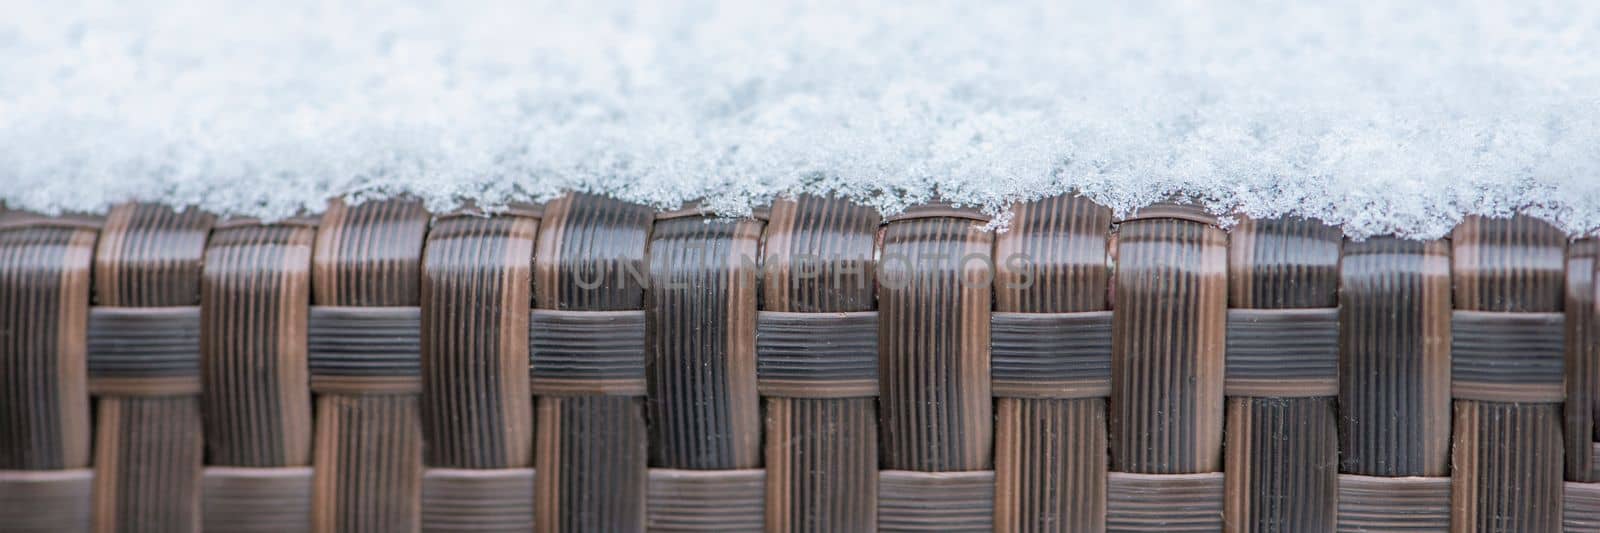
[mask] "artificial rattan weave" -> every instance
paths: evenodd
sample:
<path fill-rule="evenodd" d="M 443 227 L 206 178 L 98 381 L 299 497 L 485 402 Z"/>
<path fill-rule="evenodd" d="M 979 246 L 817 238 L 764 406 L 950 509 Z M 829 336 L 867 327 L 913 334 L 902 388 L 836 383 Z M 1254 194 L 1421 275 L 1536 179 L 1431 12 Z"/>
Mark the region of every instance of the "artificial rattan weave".
<path fill-rule="evenodd" d="M 1197 208 L 1160 204 L 1123 219 L 1077 196 L 1018 204 L 1006 232 L 985 231 L 981 213 L 945 205 L 925 205 L 884 220 L 871 209 L 812 195 L 779 201 L 748 219 L 717 218 L 690 210 L 665 213 L 596 196 L 579 194 L 503 212 L 431 214 L 410 200 L 331 205 L 320 217 L 264 224 L 130 203 L 97 218 L 0 213 L 0 531 L 1224 531 L 1600 531 L 1600 473 L 1595 465 L 1600 378 L 1595 239 L 1573 239 L 1535 218 L 1467 219 L 1446 240 L 1344 239 L 1338 229 L 1305 220 L 1241 220 L 1227 230 Z"/>

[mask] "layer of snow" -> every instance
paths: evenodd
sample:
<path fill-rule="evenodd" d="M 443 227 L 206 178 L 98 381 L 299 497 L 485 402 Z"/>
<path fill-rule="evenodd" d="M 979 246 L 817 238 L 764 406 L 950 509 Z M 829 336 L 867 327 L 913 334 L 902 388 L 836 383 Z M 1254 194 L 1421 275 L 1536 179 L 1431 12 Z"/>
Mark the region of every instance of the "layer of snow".
<path fill-rule="evenodd" d="M 934 195 L 996 209 L 1011 201 L 1075 189 L 1123 211 L 1180 192 L 1222 209 L 1260 215 L 1301 214 L 1343 225 L 1350 235 L 1441 236 L 1464 214 L 1530 212 L 1577 233 L 1600 228 L 1600 2 L 1400 2 L 1388 7 L 1170 2 L 1107 8 L 1101 4 L 957 2 L 881 5 L 761 2 L 608 4 L 365 2 L 32 2 L 0 9 L 0 198 L 14 209 L 93 211 L 132 198 L 273 218 L 319 208 L 329 196 L 416 193 L 441 210 L 464 198 L 493 203 L 579 189 L 665 206 L 702 198 L 727 214 L 796 190 L 845 193 L 891 212 Z"/>

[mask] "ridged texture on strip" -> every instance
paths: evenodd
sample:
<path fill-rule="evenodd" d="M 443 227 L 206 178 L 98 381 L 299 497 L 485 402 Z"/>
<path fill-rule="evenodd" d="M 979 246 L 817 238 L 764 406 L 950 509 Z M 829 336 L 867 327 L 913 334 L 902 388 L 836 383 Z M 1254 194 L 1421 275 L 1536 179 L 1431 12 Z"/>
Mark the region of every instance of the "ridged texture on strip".
<path fill-rule="evenodd" d="M 1227 275 L 1227 235 L 1215 226 L 1174 218 L 1131 220 L 1120 225 L 1113 325 L 1113 387 L 1110 418 L 1113 471 L 1171 474 L 1218 471 L 1221 467 Z"/>
<path fill-rule="evenodd" d="M 1596 312 L 1596 258 L 1600 253 L 1600 239 L 1586 238 L 1570 243 L 1566 262 L 1565 323 L 1565 386 L 1566 400 L 1564 404 L 1565 429 L 1564 433 L 1566 465 L 1565 478 L 1570 481 L 1600 481 L 1600 476 L 1594 476 L 1595 464 L 1590 449 L 1597 436 L 1595 419 L 1600 416 L 1600 367 L 1600 316 Z"/>
<path fill-rule="evenodd" d="M 1293 218 L 1259 220 L 1242 218 L 1230 231 L 1229 260 L 1230 307 L 1239 308 L 1266 309 L 1329 308 L 1337 306 L 1338 273 L 1342 240 L 1339 229 L 1313 220 Z"/>
<path fill-rule="evenodd" d="M 1099 531 L 1105 528 L 1107 428 L 1105 396 L 1110 395 L 1112 318 L 1108 308 L 1109 270 L 1107 256 L 1112 218 L 1109 210 L 1081 197 L 1060 196 L 1017 205 L 1010 230 L 995 237 L 995 312 L 991 318 L 993 391 L 996 399 L 995 468 L 995 528 L 1006 532 Z"/>
<path fill-rule="evenodd" d="M 1312 308 L 1308 309 L 1228 309 L 1226 392 L 1231 396 L 1321 397 L 1338 395 L 1338 308 Z"/>
<path fill-rule="evenodd" d="M 1455 404 L 1452 498 L 1452 531 L 1494 531 L 1498 532 L 1555 531 L 1560 527 L 1562 508 L 1562 478 L 1560 421 L 1559 406 L 1555 404 L 1484 402 L 1458 399 Z"/>
<path fill-rule="evenodd" d="M 547 204 L 535 254 L 536 309 L 531 324 L 533 387 L 538 397 L 536 464 L 539 474 L 535 488 L 536 530 L 543 532 L 636 531 L 644 528 L 648 432 L 645 422 L 643 399 L 646 351 L 643 309 L 647 248 L 653 218 L 650 208 L 586 194 L 572 194 Z"/>
<path fill-rule="evenodd" d="M 314 261 L 314 300 L 318 305 L 339 306 L 416 306 L 420 304 L 421 254 L 430 216 L 419 202 L 396 199 L 349 206 L 340 201 L 331 202 L 323 216 L 317 236 Z"/>
<path fill-rule="evenodd" d="M 533 529 L 535 524 L 535 507 L 531 504 L 536 477 L 534 468 L 513 469 L 427 469 L 424 474 L 422 496 L 422 531 L 426 533 L 488 532 L 505 533 L 524 533 Z"/>
<path fill-rule="evenodd" d="M 1224 481 L 1222 473 L 1155 475 L 1114 472 L 1110 474 L 1107 519 L 1107 532 L 1134 532 L 1189 533 L 1216 532 L 1223 528 L 1223 503 Z"/>
<path fill-rule="evenodd" d="M 263 467 L 310 465 L 312 429 L 306 351 L 307 308 L 309 303 L 309 266 L 314 229 L 297 225 L 243 226 L 215 230 L 206 252 L 202 288 L 202 352 L 203 408 L 209 465 Z"/>
<path fill-rule="evenodd" d="M 878 391 L 878 317 L 870 312 L 875 309 L 873 252 L 879 218 L 873 210 L 840 199 L 804 196 L 774 203 L 764 237 L 765 274 L 758 341 L 761 391 L 766 397 L 766 531 L 818 531 L 837 532 L 873 531 L 877 524 L 878 430 L 875 395 Z"/>
<path fill-rule="evenodd" d="M 1337 492 L 1337 439 L 1333 397 L 1283 398 L 1257 398 L 1233 397 L 1228 400 L 1225 521 L 1227 531 L 1300 533 L 1333 531 Z"/>
<path fill-rule="evenodd" d="M 357 394 L 414 393 L 420 392 L 421 340 L 421 311 L 419 307 L 354 307 L 317 305 L 310 308 L 308 354 L 312 390 L 319 393 Z"/>
<path fill-rule="evenodd" d="M 759 314 L 757 340 L 759 388 L 763 396 L 800 397 L 817 398 L 875 396 L 878 392 L 878 316 L 874 311 L 798 313 L 764 311 Z"/>
<path fill-rule="evenodd" d="M 966 218 L 916 218 L 889 223 L 885 228 L 879 266 L 880 420 L 883 468 L 931 472 L 985 470 L 992 466 L 993 430 L 989 334 L 992 293 L 992 232 L 982 230 L 983 224 Z"/>
<path fill-rule="evenodd" d="M 639 310 L 611 311 L 600 310 L 570 311 L 535 309 L 530 318 L 530 364 L 534 394 L 540 395 L 606 394 L 630 396 L 643 396 L 645 392 L 645 313 Z"/>
<path fill-rule="evenodd" d="M 1577 532 L 1600 531 L 1600 483 L 1579 483 L 1569 482 L 1564 484 L 1563 507 L 1563 522 L 1562 531 Z"/>
<path fill-rule="evenodd" d="M 648 530 L 654 532 L 687 532 L 712 531 L 754 532 L 763 530 L 764 470 L 755 469 L 707 471 L 691 470 L 651 469 L 649 473 L 648 502 Z"/>
<path fill-rule="evenodd" d="M 199 403 L 201 356 L 201 301 L 202 267 L 214 216 L 192 210 L 179 213 L 160 205 L 126 204 L 114 208 L 108 216 L 95 253 L 93 278 L 98 306 L 91 310 L 90 360 L 91 386 L 102 398 L 97 409 L 95 530 L 102 532 L 196 532 L 200 526 L 200 483 L 204 444 Z"/>
<path fill-rule="evenodd" d="M 652 466 L 687 469 L 721 469 L 760 467 L 761 420 L 756 376 L 755 341 L 757 286 L 757 243 L 763 226 L 760 221 L 688 217 L 657 221 L 651 241 L 650 287 L 647 308 L 649 418 L 652 422 L 650 448 Z"/>
<path fill-rule="evenodd" d="M 596 531 L 636 531 L 643 528 L 645 513 L 647 434 L 641 399 L 636 397 L 588 395 L 584 396 L 541 396 L 538 401 L 537 476 L 535 486 L 536 530 L 573 532 Z"/>
<path fill-rule="evenodd" d="M 92 494 L 95 473 L 89 469 L 66 470 L 0 470 L 0 530 L 9 533 L 50 533 L 90 531 L 92 513 Z"/>
<path fill-rule="evenodd" d="M 1451 477 L 1374 477 L 1355 475 L 1339 475 L 1337 531 L 1343 533 L 1386 531 L 1416 531 L 1442 532 L 1450 528 Z"/>
<path fill-rule="evenodd" d="M 1230 302 L 1227 345 L 1228 406 L 1225 469 L 1225 525 L 1229 532 L 1332 532 L 1336 512 L 1338 444 L 1334 396 L 1338 394 L 1338 271 L 1342 238 L 1336 228 L 1305 219 L 1245 219 L 1231 231 L 1229 249 Z"/>
<path fill-rule="evenodd" d="M 418 530 L 420 521 L 421 468 L 422 442 L 416 395 L 410 394 L 392 395 L 325 395 L 319 397 L 317 406 L 316 469 L 314 480 L 313 531 L 348 532 L 399 533 Z"/>
<path fill-rule="evenodd" d="M 88 465 L 90 429 L 86 361 L 86 347 L 91 259 L 97 235 L 94 230 L 63 227 L 24 227 L 0 230 L 0 448 L 0 469 L 27 470 L 79 468 Z"/>
<path fill-rule="evenodd" d="M 880 473 L 878 530 L 884 532 L 994 532 L 994 471 L 939 472 L 895 471 L 887 470 Z"/>
<path fill-rule="evenodd" d="M 773 397 L 767 399 L 766 420 L 767 437 L 766 476 L 766 531 L 870 531 L 876 526 L 878 506 L 877 426 L 875 400 L 869 397 L 820 399 Z"/>
<path fill-rule="evenodd" d="M 1448 476 L 1450 425 L 1450 311 L 1449 242 L 1376 238 L 1345 244 L 1340 287 L 1340 472 L 1370 476 Z"/>
<path fill-rule="evenodd" d="M 1560 338 L 1563 300 L 1566 236 L 1556 227 L 1532 217 L 1520 216 L 1507 219 L 1466 218 L 1452 233 L 1452 265 L 1457 328 L 1452 356 L 1462 360 L 1455 367 L 1456 397 L 1452 465 L 1452 526 L 1455 531 L 1553 531 L 1560 527 L 1562 483 L 1561 402 L 1562 396 L 1561 346 L 1548 337 Z M 1491 401 L 1463 400 L 1469 397 Z"/>
<path fill-rule="evenodd" d="M 465 216 L 441 219 L 429 233 L 423 259 L 422 308 L 423 348 L 421 412 L 426 443 L 425 458 L 428 466 L 456 468 L 508 468 L 529 466 L 532 459 L 532 407 L 528 376 L 528 316 L 532 298 L 531 264 L 539 220 L 512 216 L 488 218 Z"/>
<path fill-rule="evenodd" d="M 312 483 L 312 467 L 253 468 L 207 467 L 202 479 L 203 532 L 222 531 L 233 533 L 295 533 L 311 531 Z"/>
<path fill-rule="evenodd" d="M 1111 355 L 1113 313 L 1108 310 L 1069 313 L 995 312 L 991 320 L 992 378 L 994 396 L 1001 397 L 1081 398 L 1109 396 L 1111 388 Z"/>
<path fill-rule="evenodd" d="M 94 499 L 96 532 L 145 532 L 156 533 L 197 531 L 201 525 L 200 490 L 203 444 L 201 416 L 197 398 L 191 395 L 166 397 L 107 397 L 100 400 L 97 411 L 96 473 Z"/>
<path fill-rule="evenodd" d="M 1057 399 L 999 398 L 997 402 L 996 473 L 996 529 L 1000 531 L 1101 531 L 1105 529 L 1107 444 L 1105 402 L 1103 398 Z"/>

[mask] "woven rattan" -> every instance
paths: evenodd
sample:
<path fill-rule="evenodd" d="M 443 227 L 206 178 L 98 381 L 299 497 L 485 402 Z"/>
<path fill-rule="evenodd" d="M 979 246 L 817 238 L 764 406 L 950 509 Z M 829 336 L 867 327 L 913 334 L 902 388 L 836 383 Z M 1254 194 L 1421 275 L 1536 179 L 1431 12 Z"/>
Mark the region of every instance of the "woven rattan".
<path fill-rule="evenodd" d="M 843 200 L 806 196 L 779 201 L 749 218 L 722 218 L 690 209 L 665 213 L 597 196 L 577 194 L 506 211 L 429 214 L 417 201 L 333 202 L 321 216 L 266 224 L 137 203 L 98 218 L 0 214 L 0 531 L 355 531 L 1253 531 L 1600 531 L 1600 343 L 1594 238 L 1574 239 L 1536 218 L 1467 219 L 1446 240 L 1344 239 L 1339 229 L 1300 219 L 1220 221 L 1195 207 L 1161 204 L 1124 218 L 1077 196 L 1018 204 L 1005 232 L 985 230 L 985 214 L 951 205 L 927 204 L 889 218 Z"/>

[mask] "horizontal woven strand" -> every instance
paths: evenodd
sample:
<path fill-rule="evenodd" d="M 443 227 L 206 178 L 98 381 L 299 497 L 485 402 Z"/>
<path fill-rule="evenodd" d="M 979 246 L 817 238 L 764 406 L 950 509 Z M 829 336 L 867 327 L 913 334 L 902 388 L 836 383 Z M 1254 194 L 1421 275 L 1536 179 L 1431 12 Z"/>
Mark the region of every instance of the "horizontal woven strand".
<path fill-rule="evenodd" d="M 757 353 L 758 389 L 763 396 L 806 397 L 813 398 L 875 396 L 877 392 L 878 365 L 877 352 L 878 317 L 876 312 L 824 313 L 794 313 L 763 311 L 758 314 L 756 343 Z"/>
<path fill-rule="evenodd" d="M 1338 310 L 1334 308 L 1312 308 L 1308 309 L 1229 309 L 1226 345 L 1226 395 L 1233 396 L 1278 397 L 1302 397 L 1335 396 L 1338 391 Z"/>
<path fill-rule="evenodd" d="M 991 317 L 991 355 L 993 394 L 998 397 L 1066 398 L 1106 397 L 1111 391 L 1112 314 L 1109 310 L 1071 313 L 1016 313 L 994 312 Z"/>
<path fill-rule="evenodd" d="M 1565 316 L 1560 313 L 1517 313 L 1466 311 L 1456 310 L 1452 317 L 1452 396 L 1457 399 L 1515 402 L 1558 402 L 1564 400 Z"/>
<path fill-rule="evenodd" d="M 879 473 L 879 530 L 885 532 L 912 531 L 974 532 L 991 531 L 993 527 L 995 473 L 991 471 L 931 472 L 884 470 Z"/>
<path fill-rule="evenodd" d="M 764 527 L 765 471 L 760 469 L 718 470 L 686 470 L 651 468 L 648 475 L 647 513 L 648 527 L 650 531 L 759 531 Z"/>

